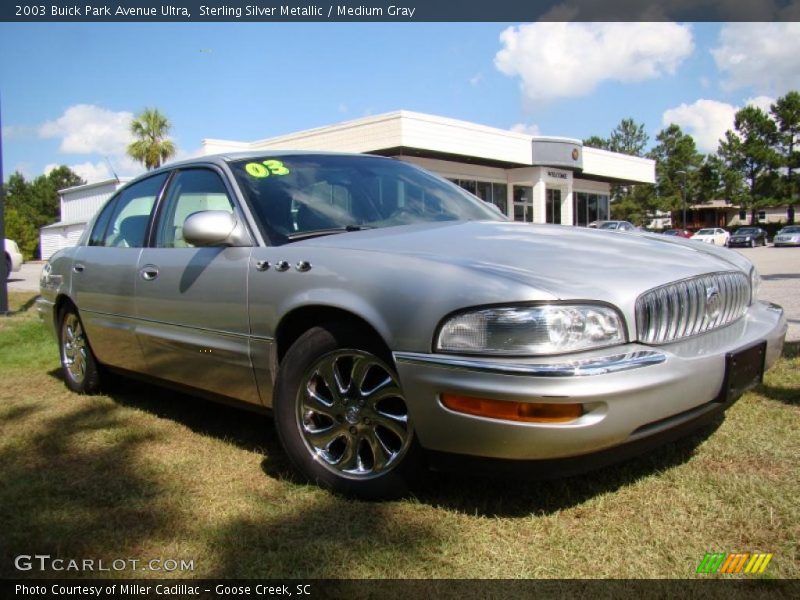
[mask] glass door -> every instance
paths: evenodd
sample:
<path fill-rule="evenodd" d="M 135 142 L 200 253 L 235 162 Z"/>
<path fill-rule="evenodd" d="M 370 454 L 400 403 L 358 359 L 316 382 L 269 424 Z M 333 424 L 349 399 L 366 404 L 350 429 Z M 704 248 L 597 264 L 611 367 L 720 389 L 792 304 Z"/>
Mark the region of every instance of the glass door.
<path fill-rule="evenodd" d="M 561 224 L 561 189 L 552 189 L 548 188 L 546 191 L 546 222 L 548 223 Z"/>
<path fill-rule="evenodd" d="M 533 222 L 533 190 L 532 186 L 527 186 L 513 185 L 514 216 L 514 221 Z"/>

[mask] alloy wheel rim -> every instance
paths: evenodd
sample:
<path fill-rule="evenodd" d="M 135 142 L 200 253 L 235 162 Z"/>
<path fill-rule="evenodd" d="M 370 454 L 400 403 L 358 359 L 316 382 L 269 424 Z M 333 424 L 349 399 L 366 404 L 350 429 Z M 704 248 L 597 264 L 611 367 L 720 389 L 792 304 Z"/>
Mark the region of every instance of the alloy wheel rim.
<path fill-rule="evenodd" d="M 77 384 L 81 384 L 85 378 L 87 359 L 87 352 L 86 339 L 80 322 L 76 315 L 70 313 L 65 319 L 62 330 L 62 362 L 70 379 Z"/>
<path fill-rule="evenodd" d="M 323 356 L 305 373 L 298 390 L 296 418 L 303 441 L 316 460 L 327 469 L 338 475 L 353 479 L 368 479 L 382 475 L 396 466 L 409 448 L 412 437 L 412 430 L 406 404 L 396 377 L 388 366 L 372 354 L 358 350 L 341 350 Z"/>

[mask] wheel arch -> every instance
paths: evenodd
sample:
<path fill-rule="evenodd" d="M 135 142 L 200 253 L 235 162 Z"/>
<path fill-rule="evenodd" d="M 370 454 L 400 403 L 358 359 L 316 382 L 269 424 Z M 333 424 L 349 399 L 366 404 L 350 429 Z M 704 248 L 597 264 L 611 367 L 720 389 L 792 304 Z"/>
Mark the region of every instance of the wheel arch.
<path fill-rule="evenodd" d="M 297 307 L 288 312 L 280 321 L 276 329 L 275 338 L 276 358 L 279 365 L 288 350 L 296 340 L 311 328 L 329 323 L 341 324 L 368 335 L 380 343 L 385 351 L 385 358 L 393 363 L 391 351 L 385 335 L 380 332 L 378 327 L 362 316 L 341 307 L 321 304 L 313 304 Z"/>
<path fill-rule="evenodd" d="M 73 300 L 65 293 L 59 293 L 56 297 L 53 306 L 53 312 L 52 316 L 54 327 L 54 331 L 57 331 L 56 335 L 58 335 L 59 322 L 60 316 L 65 308 L 72 307 L 80 315 L 77 306 Z"/>

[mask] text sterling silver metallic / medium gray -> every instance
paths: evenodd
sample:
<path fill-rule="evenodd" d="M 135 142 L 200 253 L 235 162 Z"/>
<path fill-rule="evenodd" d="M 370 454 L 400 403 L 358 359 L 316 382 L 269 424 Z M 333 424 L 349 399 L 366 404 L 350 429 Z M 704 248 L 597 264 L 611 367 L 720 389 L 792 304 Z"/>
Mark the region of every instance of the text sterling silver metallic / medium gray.
<path fill-rule="evenodd" d="M 398 496 L 427 466 L 501 464 L 532 471 L 543 465 L 556 474 L 617 460 L 681 435 L 720 413 L 763 376 L 780 355 L 787 327 L 782 308 L 757 301 L 758 274 L 746 258 L 725 248 L 664 236 L 512 222 L 458 186 L 402 161 L 373 156 L 298 152 L 210 156 L 165 166 L 126 184 L 97 214 L 77 246 L 58 252 L 43 268 L 38 312 L 59 341 L 64 380 L 77 393 L 94 393 L 112 373 L 136 373 L 163 384 L 273 412 L 282 444 L 296 468 L 310 479 L 339 492 L 370 498 Z"/>

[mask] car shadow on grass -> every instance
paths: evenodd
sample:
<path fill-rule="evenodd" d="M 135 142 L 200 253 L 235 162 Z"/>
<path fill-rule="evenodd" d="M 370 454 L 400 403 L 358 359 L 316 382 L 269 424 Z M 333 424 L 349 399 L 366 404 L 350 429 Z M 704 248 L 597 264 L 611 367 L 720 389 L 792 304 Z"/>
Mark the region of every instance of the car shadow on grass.
<path fill-rule="evenodd" d="M 47 577 L 80 576 L 79 573 L 36 569 L 28 571 L 14 571 L 14 557 L 20 554 L 62 556 L 104 557 L 119 556 L 142 540 L 157 538 L 170 530 L 172 518 L 172 505 L 163 501 L 165 484 L 155 472 L 137 462 L 140 445 L 159 441 L 154 433 L 128 428 L 118 405 L 83 400 L 64 408 L 57 416 L 42 415 L 39 409 L 25 407 L 3 414 L 3 429 L 8 432 L 0 454 L 0 520 L 3 524 L 3 540 L 0 546 L 0 577 Z"/>
<path fill-rule="evenodd" d="M 756 389 L 758 393 L 767 398 L 795 406 L 800 406 L 800 391 L 798 388 L 786 387 L 778 385 L 763 384 Z M 793 360 L 800 357 L 800 341 L 785 342 L 783 353 L 784 360 Z"/>
<path fill-rule="evenodd" d="M 696 449 L 722 422 L 720 418 L 690 435 L 629 460 L 578 476 L 543 480 L 514 475 L 492 477 L 464 472 L 434 472 L 423 474 L 412 492 L 412 498 L 419 502 L 469 514 L 491 516 L 520 517 L 535 514 L 550 514 L 578 505 L 595 496 L 608 493 L 647 477 L 684 463 L 692 457 Z M 271 478 L 291 484 L 302 485 L 306 480 L 294 471 L 288 458 L 281 447 L 272 419 L 268 416 L 250 413 L 237 408 L 162 388 L 142 381 L 119 377 L 106 393 L 119 405 L 139 409 L 184 425 L 194 432 L 226 441 L 241 449 L 262 454 L 262 471 Z M 55 370 L 50 374 L 60 378 L 60 372 Z"/>
<path fill-rule="evenodd" d="M 594 497 L 616 491 L 650 476 L 654 476 L 685 463 L 694 456 L 697 449 L 724 421 L 724 416 L 720 415 L 712 421 L 687 436 L 655 448 L 642 454 L 605 467 L 566 477 L 559 477 L 556 471 L 544 477 L 529 475 L 522 471 L 516 476 L 476 475 L 458 472 L 433 474 L 424 489 L 417 490 L 418 501 L 464 513 L 492 517 L 524 517 L 532 515 L 548 515 L 580 505 Z"/>

